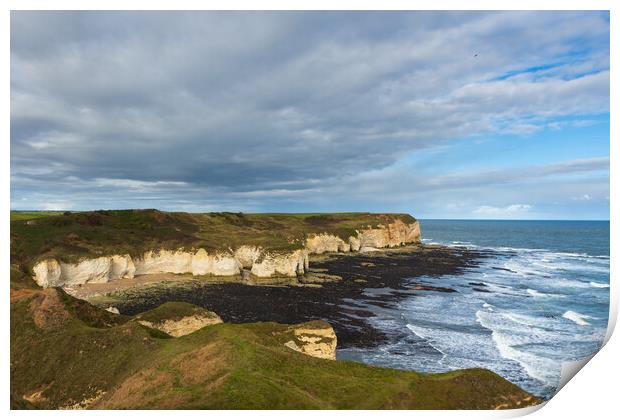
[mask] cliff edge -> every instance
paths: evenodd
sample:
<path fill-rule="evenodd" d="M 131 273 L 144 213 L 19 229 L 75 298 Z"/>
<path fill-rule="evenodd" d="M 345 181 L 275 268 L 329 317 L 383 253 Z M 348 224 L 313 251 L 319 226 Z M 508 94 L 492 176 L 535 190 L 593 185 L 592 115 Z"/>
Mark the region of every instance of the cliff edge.
<path fill-rule="evenodd" d="M 420 242 L 420 225 L 412 216 L 404 214 L 340 213 L 334 214 L 317 214 L 169 213 L 152 210 L 127 210 L 72 213 L 25 220 L 16 220 L 11 223 L 11 241 L 12 287 L 32 279 L 41 287 L 69 286 L 90 283 L 104 283 L 145 274 L 191 274 L 196 276 L 241 277 L 248 274 L 257 278 L 292 277 L 304 274 L 309 266 L 308 254 L 320 254 L 326 252 L 362 252 Z"/>
<path fill-rule="evenodd" d="M 46 409 L 68 408 L 95 409 L 417 409 L 475 409 L 520 408 L 541 403 L 538 399 L 490 371 L 483 369 L 468 369 L 439 374 L 428 374 L 369 366 L 349 361 L 332 360 L 336 338 L 328 323 L 317 321 L 294 325 L 284 325 L 271 322 L 236 324 L 221 323 L 204 309 L 185 304 L 171 303 L 135 317 L 114 314 L 73 298 L 59 289 L 49 288 L 44 290 L 24 289 L 11 292 L 11 407 Z M 197 315 L 215 320 L 177 338 L 139 322 L 148 319 L 157 325 L 166 320 L 177 321 Z"/>

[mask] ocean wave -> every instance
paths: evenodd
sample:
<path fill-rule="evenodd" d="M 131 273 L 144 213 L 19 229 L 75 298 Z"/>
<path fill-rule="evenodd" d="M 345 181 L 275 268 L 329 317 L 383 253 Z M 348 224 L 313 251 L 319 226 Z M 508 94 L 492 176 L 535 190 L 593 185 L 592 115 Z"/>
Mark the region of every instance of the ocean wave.
<path fill-rule="evenodd" d="M 527 292 L 527 293 L 534 297 L 545 297 L 549 296 L 548 294 L 540 292 L 534 289 L 529 289 L 528 287 Z"/>
<path fill-rule="evenodd" d="M 509 270 L 509 272 L 522 276 L 541 276 L 549 274 L 544 271 L 533 269 L 531 261 L 527 260 L 522 262 L 517 260 L 515 260 L 504 263 L 504 269 Z"/>
<path fill-rule="evenodd" d="M 565 288 L 588 288 L 593 287 L 588 283 L 577 280 L 572 280 L 561 277 L 559 278 L 554 278 L 549 281 L 548 286 L 556 288 L 558 287 Z"/>
<path fill-rule="evenodd" d="M 557 274 L 559 272 L 571 272 L 596 273 L 605 274 L 609 272 L 609 264 L 604 264 L 596 263 L 590 260 L 586 261 L 573 261 L 565 259 L 560 259 L 543 261 L 542 259 L 536 256 L 527 256 L 513 259 L 504 263 L 503 268 L 522 276 L 540 276 Z"/>
<path fill-rule="evenodd" d="M 563 299 L 567 298 L 567 294 L 557 293 L 542 292 L 533 288 L 529 288 L 525 290 L 529 295 L 534 297 L 537 298 L 546 298 Z"/>
<path fill-rule="evenodd" d="M 442 368 L 467 368 L 479 363 L 498 372 L 528 390 L 552 389 L 557 385 L 562 362 L 593 353 L 605 334 L 604 313 L 597 305 L 604 302 L 609 289 L 609 257 L 598 253 L 562 252 L 542 248 L 524 248 L 501 246 L 480 246 L 466 242 L 466 238 L 461 241 L 440 241 L 444 245 L 454 249 L 463 247 L 488 252 L 478 265 L 458 275 L 442 277 L 439 284 L 455 288 L 462 293 L 450 295 L 429 295 L 406 304 L 402 308 L 407 314 L 401 328 L 406 324 L 412 340 L 427 349 L 425 353 L 440 360 Z M 484 283 L 485 292 L 465 287 L 469 282 Z M 589 306 L 583 308 L 572 305 L 578 298 L 588 299 Z M 443 308 L 440 315 L 435 309 L 439 307 Z"/>
<path fill-rule="evenodd" d="M 600 283 L 592 281 L 588 284 L 593 287 L 596 288 L 608 288 L 611 286 L 608 284 Z"/>
<path fill-rule="evenodd" d="M 527 331 L 531 327 L 536 327 L 540 329 L 550 327 L 548 319 L 536 316 L 530 316 L 521 314 L 517 314 L 512 312 L 505 312 L 500 315 L 507 320 L 512 321 L 514 324 L 508 326 L 509 331 L 511 329 L 519 332 L 530 333 L 531 337 L 538 331 Z"/>
<path fill-rule="evenodd" d="M 447 354 L 438 347 L 440 346 L 433 345 L 432 341 L 432 337 L 424 333 L 422 329 L 412 324 L 406 324 L 407 329 L 408 329 L 415 334 L 415 335 L 423 340 L 430 346 L 445 357 Z"/>
<path fill-rule="evenodd" d="M 548 385 L 555 385 L 559 371 L 559 362 L 545 357 L 516 348 L 528 344 L 532 342 L 532 337 L 524 334 L 524 330 L 510 328 L 505 322 L 505 314 L 493 313 L 478 311 L 476 314 L 476 318 L 479 324 L 485 328 L 491 331 L 492 339 L 502 357 L 517 362 L 529 376 L 539 381 Z M 529 323 L 522 323 L 528 325 L 532 325 Z"/>
<path fill-rule="evenodd" d="M 592 319 L 592 317 L 573 311 L 570 310 L 565 312 L 562 316 L 562 317 L 570 320 L 574 322 L 578 325 L 583 326 L 589 325 L 591 324 L 585 320 L 588 319 Z"/>
<path fill-rule="evenodd" d="M 496 251 L 508 252 L 523 253 L 527 253 L 550 252 L 550 250 L 541 248 L 525 248 L 511 247 L 500 246 L 496 247 L 488 247 L 488 249 Z"/>
<path fill-rule="evenodd" d="M 451 247 L 458 247 L 467 246 L 475 249 L 499 252 L 505 252 L 516 253 L 522 256 L 526 256 L 529 254 L 533 254 L 539 261 L 542 260 L 546 262 L 552 261 L 558 259 L 575 259 L 589 261 L 594 263 L 598 262 L 593 260 L 610 260 L 610 256 L 606 255 L 591 255 L 587 253 L 579 252 L 555 251 L 545 248 L 527 248 L 519 247 L 497 246 L 483 246 L 465 241 L 456 241 L 442 242 L 440 241 L 431 243 Z M 423 238 L 421 242 L 428 243 L 433 240 L 430 238 Z"/>

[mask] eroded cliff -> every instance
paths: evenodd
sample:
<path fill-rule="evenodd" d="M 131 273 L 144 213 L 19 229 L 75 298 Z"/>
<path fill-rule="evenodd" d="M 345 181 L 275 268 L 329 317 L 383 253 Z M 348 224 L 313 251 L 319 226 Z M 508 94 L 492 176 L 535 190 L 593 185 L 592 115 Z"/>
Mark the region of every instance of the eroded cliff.
<path fill-rule="evenodd" d="M 303 240 L 289 242 L 289 248 L 300 248 L 291 250 L 273 249 L 260 245 L 242 245 L 227 250 L 209 251 L 203 248 L 155 249 L 146 251 L 136 256 L 128 254 L 116 254 L 94 258 L 82 257 L 76 262 L 65 262 L 57 258 L 42 258 L 32 268 L 34 281 L 42 287 L 68 286 L 91 283 L 104 283 L 120 279 L 149 274 L 191 274 L 195 276 L 240 277 L 249 275 L 258 278 L 293 277 L 304 274 L 309 266 L 309 254 L 319 254 L 327 252 L 362 252 L 420 242 L 420 229 L 418 221 L 407 223 L 397 218 L 380 223 L 353 230 L 331 231 L 326 227 L 324 232 L 313 232 L 304 234 Z"/>

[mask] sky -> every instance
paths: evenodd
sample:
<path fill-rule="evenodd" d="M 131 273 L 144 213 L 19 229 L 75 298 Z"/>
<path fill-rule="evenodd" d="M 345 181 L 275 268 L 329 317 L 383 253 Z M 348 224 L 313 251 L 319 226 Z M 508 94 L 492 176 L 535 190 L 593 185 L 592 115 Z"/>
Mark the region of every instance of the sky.
<path fill-rule="evenodd" d="M 610 95 L 609 12 L 113 12 L 11 11 L 11 209 L 68 210 L 147 208 L 175 211 L 310 212 L 354 211 L 405 212 L 420 218 L 503 219 L 609 219 Z"/>

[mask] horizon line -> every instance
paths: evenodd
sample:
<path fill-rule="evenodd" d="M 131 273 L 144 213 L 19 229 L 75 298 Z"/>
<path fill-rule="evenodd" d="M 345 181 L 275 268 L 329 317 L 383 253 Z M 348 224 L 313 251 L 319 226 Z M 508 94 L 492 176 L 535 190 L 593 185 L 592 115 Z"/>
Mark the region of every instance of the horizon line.
<path fill-rule="evenodd" d="M 294 214 L 315 213 L 319 214 L 342 213 L 362 213 L 379 214 L 383 213 L 392 214 L 404 214 L 397 212 L 383 212 L 361 211 L 339 211 L 325 212 L 319 211 L 297 212 L 275 211 L 253 212 L 223 210 L 219 211 L 189 211 L 161 210 L 154 208 L 127 208 L 123 209 L 99 209 L 83 210 L 43 209 L 10 209 L 10 212 L 81 212 L 98 211 L 143 210 L 155 210 L 167 212 L 175 212 L 194 213 L 198 214 L 205 213 L 234 213 L 257 214 Z M 555 219 L 530 219 L 492 218 L 488 219 L 478 218 L 467 218 L 457 217 L 453 218 L 437 217 L 417 217 L 410 213 L 405 213 L 414 217 L 419 220 L 439 220 L 462 221 L 550 221 L 563 221 L 567 222 L 574 221 L 610 222 L 610 219 L 563 219 L 559 218 Z"/>

